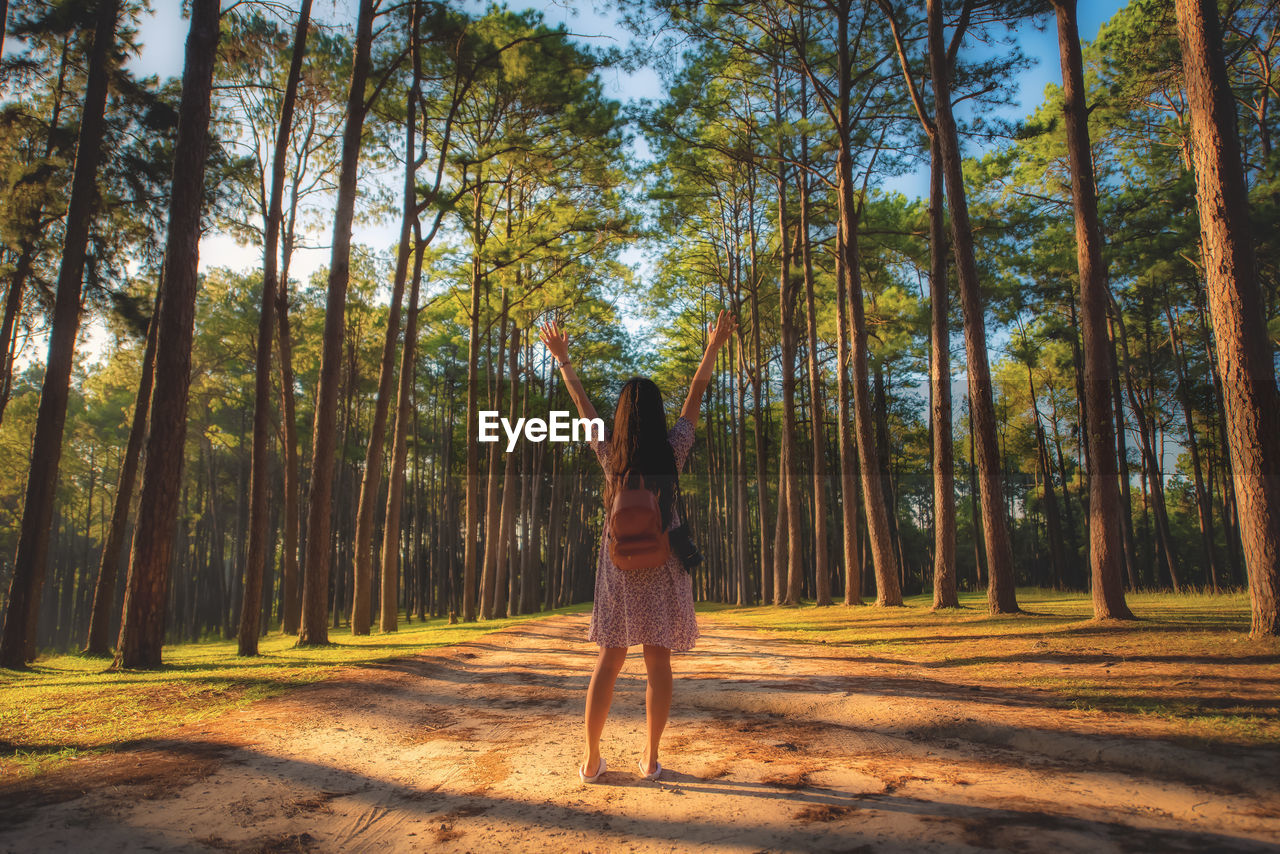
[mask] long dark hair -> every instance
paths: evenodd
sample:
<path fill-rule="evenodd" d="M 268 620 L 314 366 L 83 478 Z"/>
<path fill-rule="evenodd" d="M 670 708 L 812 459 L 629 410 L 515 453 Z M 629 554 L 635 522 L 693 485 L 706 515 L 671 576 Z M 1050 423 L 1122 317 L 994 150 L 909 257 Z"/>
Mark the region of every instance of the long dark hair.
<path fill-rule="evenodd" d="M 658 495 L 664 530 L 670 526 L 678 476 L 674 455 L 667 438 L 666 418 L 660 390 L 652 380 L 642 377 L 633 377 L 625 383 L 620 391 L 615 412 L 609 452 L 610 466 L 613 475 L 605 486 L 605 510 L 612 508 L 615 496 L 637 476 L 643 481 L 643 486 Z"/>

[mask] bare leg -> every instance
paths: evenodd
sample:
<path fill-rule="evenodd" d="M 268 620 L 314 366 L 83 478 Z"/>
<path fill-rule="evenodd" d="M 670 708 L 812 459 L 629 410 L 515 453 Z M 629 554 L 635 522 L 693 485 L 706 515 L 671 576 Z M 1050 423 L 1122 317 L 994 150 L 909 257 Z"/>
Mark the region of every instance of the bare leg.
<path fill-rule="evenodd" d="M 600 760 L 600 740 L 611 703 L 616 679 L 626 658 L 627 647 L 601 647 L 587 693 L 585 715 L 586 750 L 583 762 L 583 771 L 588 776 L 594 776 L 598 771 Z"/>
<path fill-rule="evenodd" d="M 671 650 L 665 647 L 645 644 L 643 649 L 647 676 L 646 705 L 648 740 L 643 762 L 646 773 L 652 773 L 657 767 L 660 740 L 669 716 L 673 690 L 673 680 L 670 660 Z"/>

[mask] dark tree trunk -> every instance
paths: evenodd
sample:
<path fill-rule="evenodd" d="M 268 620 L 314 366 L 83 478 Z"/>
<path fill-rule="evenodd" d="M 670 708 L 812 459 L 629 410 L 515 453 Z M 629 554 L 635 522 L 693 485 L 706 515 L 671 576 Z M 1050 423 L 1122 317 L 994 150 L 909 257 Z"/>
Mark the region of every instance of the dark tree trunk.
<path fill-rule="evenodd" d="M 268 444 L 271 416 L 271 355 L 278 295 L 278 257 L 286 166 L 296 100 L 309 25 L 311 0 L 302 0 L 295 31 L 291 60 L 274 147 L 270 188 L 264 238 L 263 288 L 255 360 L 254 413 L 250 473 L 249 533 L 237 651 L 243 656 L 257 656 L 261 625 L 262 575 L 268 559 L 267 548 L 270 508 L 268 500 L 268 484 L 271 476 Z"/>
<path fill-rule="evenodd" d="M 415 377 L 414 365 L 418 330 L 418 304 L 423 260 L 426 244 L 418 241 L 415 257 L 400 365 L 392 448 L 392 458 L 384 523 L 384 534 L 381 557 L 380 630 L 386 632 L 397 631 L 401 524 L 408 438 Z"/>
<path fill-rule="evenodd" d="M 1215 0 L 1174 0 L 1191 120 L 1191 141 L 1210 310 L 1217 346 L 1241 535 L 1249 581 L 1252 609 L 1252 636 L 1280 636 L 1280 396 L 1277 392 L 1272 351 L 1267 337 L 1237 127 L 1235 102 L 1224 62 L 1222 33 Z"/>
<path fill-rule="evenodd" d="M 34 431 L 25 498 L 0 647 L 0 667 L 20 668 L 35 656 L 34 641 L 48 554 L 74 351 L 80 321 L 82 284 L 90 222 L 97 201 L 97 174 L 105 125 L 105 108 L 120 0 L 99 0 L 96 19 L 64 234 L 62 255 L 49 338 L 47 362 Z"/>
<path fill-rule="evenodd" d="M 198 252 L 211 107 L 212 78 L 219 33 L 219 0 L 194 0 L 187 44 L 174 164 L 169 224 L 158 323 L 155 375 L 141 496 L 132 546 L 116 665 L 125 668 L 155 668 L 161 664 L 171 547 L 181 490 L 197 277 Z"/>
<path fill-rule="evenodd" d="M 816 605 L 831 605 L 830 575 L 827 524 L 827 481 L 824 424 L 825 407 L 823 402 L 822 381 L 817 350 L 818 345 L 809 221 L 808 136 L 801 134 L 801 165 L 799 177 L 799 228 L 806 303 L 807 369 L 809 383 L 812 462 L 813 535 Z M 798 603 L 800 575 L 796 567 L 792 567 L 790 598 Z"/>
<path fill-rule="evenodd" d="M 853 181 L 853 146 L 850 113 L 850 65 L 848 35 L 849 1 L 840 0 L 838 13 L 837 58 L 838 62 L 837 181 L 839 234 L 842 251 L 837 258 L 837 286 L 846 289 L 850 310 L 854 419 L 869 548 L 877 584 L 876 605 L 895 606 L 902 604 L 898 561 L 894 549 L 880 475 L 874 434 L 867 347 L 868 338 L 859 265 L 860 261 L 857 234 L 859 216 Z"/>
<path fill-rule="evenodd" d="M 1054 0 L 1058 27 L 1060 55 L 1064 89 L 1064 113 L 1071 178 L 1080 286 L 1081 323 L 1084 346 L 1084 393 L 1089 475 L 1089 520 L 1091 587 L 1095 619 L 1133 619 L 1124 597 L 1123 542 L 1120 520 L 1121 503 L 1115 463 L 1111 395 L 1110 344 L 1107 332 L 1108 283 L 1102 256 L 1102 243 L 1089 132 L 1075 0 Z"/>
<path fill-rule="evenodd" d="M 1110 343 L 1109 347 L 1111 382 L 1116 434 L 1116 452 L 1122 503 L 1121 510 L 1121 530 L 1123 539 L 1126 573 L 1130 591 L 1138 590 L 1136 549 L 1132 523 L 1132 504 L 1123 399 L 1121 393 L 1119 363 L 1116 350 L 1115 317 L 1109 317 Z M 1115 304 L 1113 299 L 1111 303 L 1114 310 Z"/>
<path fill-rule="evenodd" d="M 479 557 L 478 531 L 481 520 L 479 446 L 477 439 L 478 417 L 480 322 L 482 275 L 482 243 L 480 229 L 481 175 L 477 173 L 474 194 L 473 219 L 475 226 L 471 278 L 470 321 L 467 372 L 468 382 L 465 442 L 467 446 L 466 465 L 466 496 L 462 590 L 462 619 L 466 622 L 475 621 L 477 614 L 477 581 Z"/>
<path fill-rule="evenodd" d="M 929 51 L 939 139 L 943 160 L 946 191 L 951 214 L 953 244 L 964 322 L 970 407 L 974 425 L 978 482 L 981 490 L 982 523 L 988 563 L 988 603 L 992 614 L 1018 612 L 1011 544 L 1006 517 L 1000 453 L 986 340 L 984 312 L 965 191 L 958 134 L 952 112 L 947 53 L 943 41 L 943 19 L 942 0 L 928 0 Z"/>
<path fill-rule="evenodd" d="M 330 581 L 330 542 L 337 412 L 350 259 L 351 240 L 360 153 L 366 109 L 365 90 L 370 68 L 374 0 L 359 0 L 353 68 L 349 92 L 338 185 L 326 303 L 323 344 L 316 399 L 312 449 L 311 479 L 308 512 L 302 623 L 299 636 L 299 645 L 328 644 L 327 610 Z"/>
<path fill-rule="evenodd" d="M 415 73 L 415 81 L 408 96 L 405 123 L 405 171 L 402 203 L 403 207 L 399 247 L 380 365 L 378 387 L 365 459 L 356 518 L 351 623 L 353 635 L 368 635 L 371 623 L 371 593 L 373 585 L 373 540 L 375 525 L 375 511 L 381 484 L 385 437 L 395 370 L 396 343 L 399 337 L 403 296 L 414 239 L 414 224 L 417 218 L 416 179 L 417 154 L 416 135 L 418 88 Z M 384 574 L 388 563 L 388 557 L 384 551 L 381 557 Z M 379 627 L 388 620 L 384 604 Z M 393 611 L 390 622 L 396 621 Z M 410 38 L 417 39 L 416 31 Z"/>
<path fill-rule="evenodd" d="M 782 241 L 779 277 L 779 292 L 781 335 L 782 435 L 780 453 L 780 472 L 785 485 L 785 505 L 780 502 L 780 515 L 785 506 L 787 551 L 784 556 L 775 552 L 775 603 L 792 605 L 799 604 L 799 582 L 803 571 L 801 497 L 799 487 L 796 426 L 796 371 L 797 337 L 795 322 L 797 289 L 791 269 L 791 247 L 789 239 L 785 158 L 781 136 L 778 142 L 778 226 Z M 781 82 L 775 78 L 774 102 L 775 116 L 781 117 Z"/>
<path fill-rule="evenodd" d="M 110 628 L 120 565 L 141 451 L 146 437 L 153 378 L 159 311 L 158 299 L 149 325 L 131 428 L 120 470 L 111 520 L 102 552 L 95 586 L 88 634 L 84 652 L 88 655 L 105 656 L 110 653 Z"/>
<path fill-rule="evenodd" d="M 296 424 L 296 407 L 292 361 L 292 343 L 289 319 L 288 273 L 291 238 L 285 235 L 285 262 L 282 267 L 278 291 L 277 329 L 279 352 L 281 407 L 281 438 L 284 456 L 283 479 L 283 524 L 281 582 L 283 588 L 281 626 L 282 634 L 295 635 L 299 632 L 301 613 L 301 587 L 298 570 L 301 477 Z"/>
<path fill-rule="evenodd" d="M 943 179 L 940 145 L 935 132 L 931 137 L 930 224 L 930 299 L 931 303 L 930 360 L 934 533 L 933 609 L 959 607 L 955 572 L 956 522 L 952 419 L 949 308 Z"/>
<path fill-rule="evenodd" d="M 842 545 L 845 584 L 844 605 L 862 605 L 862 557 L 860 553 L 858 534 L 859 503 L 857 450 L 850 425 L 852 403 L 848 375 L 849 347 L 850 334 L 846 319 L 848 296 L 846 288 L 838 285 L 837 289 L 838 441 L 841 475 Z M 843 255 L 842 234 L 838 238 L 841 243 L 838 251 Z"/>

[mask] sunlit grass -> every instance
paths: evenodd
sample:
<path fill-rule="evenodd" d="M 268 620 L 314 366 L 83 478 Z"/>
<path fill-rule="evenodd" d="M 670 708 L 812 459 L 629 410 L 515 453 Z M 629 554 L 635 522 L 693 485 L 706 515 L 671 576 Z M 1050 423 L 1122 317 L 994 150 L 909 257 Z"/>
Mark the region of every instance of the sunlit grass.
<path fill-rule="evenodd" d="M 1200 740 L 1280 744 L 1280 639 L 1249 639 L 1249 600 L 1245 593 L 1139 593 L 1126 596 L 1137 622 L 1094 622 L 1091 601 L 1086 594 L 1024 588 L 1018 592 L 1021 615 L 989 616 L 984 593 L 961 593 L 961 609 L 933 612 L 931 595 L 909 597 L 901 608 L 817 606 L 707 609 L 706 618 L 752 627 L 783 639 L 838 648 L 839 654 L 883 670 L 923 668 L 927 678 L 960 683 L 978 683 L 1011 692 L 1032 693 L 1037 704 L 1072 710 L 1121 713 L 1168 724 L 1176 735 Z"/>
<path fill-rule="evenodd" d="M 442 619 L 401 624 L 398 632 L 352 637 L 349 627 L 330 629 L 330 646 L 298 648 L 294 637 L 275 633 L 260 640 L 258 658 L 239 658 L 235 639 L 164 646 L 162 670 L 109 672 L 109 660 L 70 654 L 38 659 L 27 672 L 0 669 L 0 775 L 37 773 L 79 754 L 124 745 L 225 713 L 231 709 L 331 675 L 339 668 L 409 655 L 423 650 L 466 642 L 503 628 L 548 615 L 544 614 L 450 626 Z M 547 613 L 572 613 L 591 608 L 588 603 Z"/>

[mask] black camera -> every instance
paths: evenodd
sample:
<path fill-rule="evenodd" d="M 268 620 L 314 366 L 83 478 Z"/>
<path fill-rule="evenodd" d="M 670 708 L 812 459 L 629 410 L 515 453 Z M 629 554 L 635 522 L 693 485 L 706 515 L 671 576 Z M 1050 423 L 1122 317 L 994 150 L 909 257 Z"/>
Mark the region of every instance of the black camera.
<path fill-rule="evenodd" d="M 686 570 L 690 572 L 702 563 L 703 555 L 693 541 L 688 525 L 683 522 L 668 533 L 669 542 L 672 553 L 676 555 Z"/>

